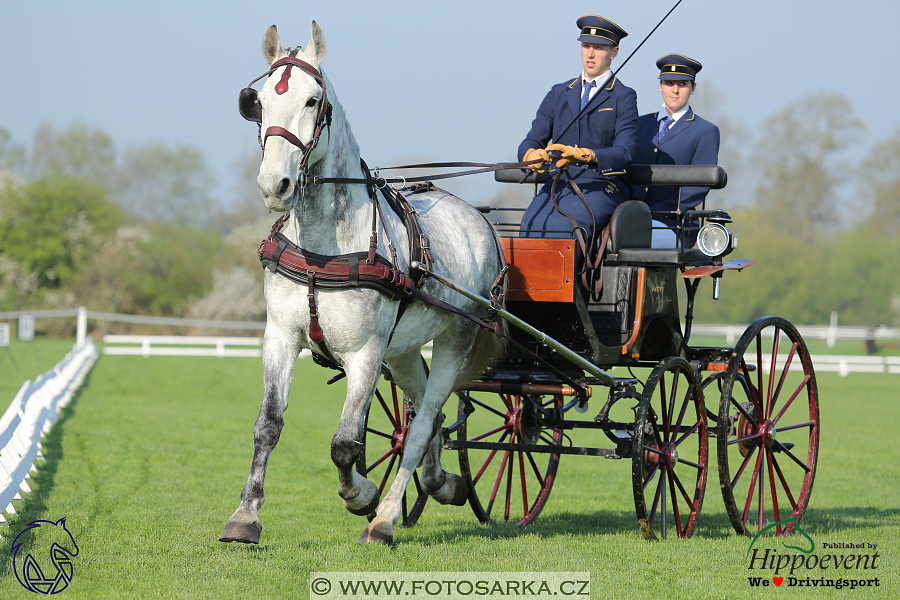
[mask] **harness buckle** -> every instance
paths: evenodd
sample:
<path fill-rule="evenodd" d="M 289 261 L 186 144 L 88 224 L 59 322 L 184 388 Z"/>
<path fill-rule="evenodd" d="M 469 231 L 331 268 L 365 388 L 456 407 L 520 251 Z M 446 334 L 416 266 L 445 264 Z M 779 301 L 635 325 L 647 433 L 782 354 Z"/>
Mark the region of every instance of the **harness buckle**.
<path fill-rule="evenodd" d="M 423 233 L 424 234 L 420 234 L 420 243 L 421 249 L 426 250 L 430 250 L 430 242 L 426 235 Z"/>

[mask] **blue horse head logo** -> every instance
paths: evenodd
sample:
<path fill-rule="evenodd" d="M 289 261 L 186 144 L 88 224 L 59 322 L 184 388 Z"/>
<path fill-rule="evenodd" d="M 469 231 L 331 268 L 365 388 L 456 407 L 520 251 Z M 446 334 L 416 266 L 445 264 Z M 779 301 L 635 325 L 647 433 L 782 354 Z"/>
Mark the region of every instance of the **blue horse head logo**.
<path fill-rule="evenodd" d="M 15 539 L 11 548 L 16 576 L 21 585 L 32 592 L 46 595 L 59 593 L 69 585 L 73 576 L 73 558 L 78 555 L 79 549 L 73 537 L 66 527 L 65 517 L 55 522 L 40 520 L 31 522 Z M 34 538 L 29 550 L 23 550 L 25 538 L 22 537 L 28 532 L 33 532 Z"/>

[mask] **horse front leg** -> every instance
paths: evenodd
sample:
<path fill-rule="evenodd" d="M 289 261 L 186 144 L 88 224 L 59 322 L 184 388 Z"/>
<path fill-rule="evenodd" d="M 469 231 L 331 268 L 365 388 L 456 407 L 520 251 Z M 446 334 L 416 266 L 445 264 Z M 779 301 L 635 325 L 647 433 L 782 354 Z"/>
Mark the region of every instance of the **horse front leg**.
<path fill-rule="evenodd" d="M 364 516 L 374 513 L 380 498 L 379 487 L 358 473 L 355 466 L 363 447 L 362 441 L 366 416 L 380 376 L 380 353 L 375 359 L 358 355 L 349 360 L 345 358 L 345 371 L 347 375 L 347 394 L 338 427 L 331 444 L 331 457 L 338 471 L 338 493 L 348 511 L 356 515 Z"/>
<path fill-rule="evenodd" d="M 450 344 L 441 344 L 438 338 L 435 339 L 432 367 L 421 405 L 408 430 L 403 459 L 389 491 L 382 501 L 377 514 L 359 540 L 360 544 L 373 542 L 393 544 L 393 527 L 400 517 L 404 493 L 413 473 L 423 461 L 433 443 L 440 443 L 438 429 L 442 419 L 442 408 L 453 389 L 463 360 L 474 336 L 474 332 L 470 335 L 462 334 Z M 440 467 L 439 448 L 433 448 L 434 453 L 422 475 L 423 487 L 441 503 L 464 504 L 467 494 L 462 478 L 444 472 Z"/>
<path fill-rule="evenodd" d="M 279 439 L 283 424 L 283 413 L 287 408 L 293 368 L 298 354 L 297 344 L 267 330 L 265 335 L 263 359 L 264 375 L 264 393 L 259 414 L 254 427 L 254 453 L 248 480 L 242 492 L 240 505 L 227 522 L 225 530 L 219 540 L 223 542 L 235 541 L 258 544 L 262 527 L 257 512 L 264 502 L 264 481 L 268 460 Z"/>
<path fill-rule="evenodd" d="M 420 483 L 423 491 L 442 504 L 464 505 L 468 498 L 468 489 L 464 481 L 460 476 L 444 471 L 441 465 L 442 440 L 439 430 L 443 420 L 443 414 L 439 412 L 432 424 L 432 437 L 421 464 Z M 420 410 L 427 383 L 428 375 L 419 349 L 405 355 L 393 357 L 388 362 L 395 381 L 412 400 L 417 412 Z"/>

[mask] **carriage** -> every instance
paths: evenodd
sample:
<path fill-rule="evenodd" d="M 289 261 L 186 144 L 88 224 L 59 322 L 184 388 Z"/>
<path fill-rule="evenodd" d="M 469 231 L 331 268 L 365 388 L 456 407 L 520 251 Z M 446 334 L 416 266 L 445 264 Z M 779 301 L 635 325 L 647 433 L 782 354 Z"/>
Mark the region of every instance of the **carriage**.
<path fill-rule="evenodd" d="M 774 525 L 778 535 L 791 533 L 808 506 L 816 469 L 819 427 L 817 387 L 813 365 L 802 337 L 791 323 L 780 317 L 764 317 L 751 324 L 734 347 L 691 346 L 694 299 L 703 280 L 712 280 L 713 297 L 719 300 L 722 275 L 751 266 L 752 260 L 722 258 L 736 246 L 736 237 L 725 226 L 732 219 L 721 209 L 678 212 L 678 239 L 698 238 L 699 248 L 650 249 L 652 213 L 645 203 L 633 201 L 621 205 L 612 216 L 602 269 L 602 293 L 588 294 L 578 284 L 576 240 L 517 237 L 517 222 L 496 222 L 510 269 L 505 317 L 512 325 L 512 347 L 480 379 L 457 390 L 457 420 L 441 430 L 443 448 L 458 451 L 460 471 L 469 489 L 468 502 L 479 521 L 503 520 L 523 526 L 535 521 L 548 500 L 563 454 L 631 461 L 634 505 L 641 534 L 648 539 L 691 536 L 697 525 L 711 465 L 718 465 L 718 480 L 729 520 L 738 534 L 749 535 Z M 357 467 L 366 476 L 378 475 L 382 489 L 403 453 L 404 434 L 415 411 L 392 383 L 387 401 L 379 391 L 370 411 L 388 416 L 383 429 L 367 424 L 367 450 Z M 629 184 L 724 187 L 728 178 L 721 167 L 634 165 L 627 174 Z M 416 482 L 404 500 L 402 526 L 415 525 L 428 498 Z M 508 170 L 495 173 L 497 182 L 540 184 L 547 175 Z M 677 287 L 683 283 L 686 312 L 682 326 Z M 442 283 L 468 294 L 448 279 Z M 484 212 L 521 209 L 480 208 Z M 612 368 L 628 376 L 611 376 Z M 582 444 L 572 442 L 575 430 Z"/>
<path fill-rule="evenodd" d="M 471 205 L 428 183 L 396 190 L 364 164 L 344 112 L 320 66 L 327 50 L 321 29 L 314 22 L 308 47 L 282 48 L 274 25 L 265 34 L 262 51 L 271 68 L 239 93 L 239 111 L 246 120 L 256 123 L 263 156 L 257 183 L 268 208 L 284 212 L 258 250 L 265 272 L 267 323 L 263 350 L 264 394 L 254 433 L 254 456 L 239 506 L 229 519 L 220 540 L 259 543 L 266 466 L 283 428 L 294 362 L 303 347 L 347 378 L 347 395 L 331 448 L 341 501 L 351 513 L 370 518 L 360 542 L 394 544 L 393 527 L 414 525 L 429 498 L 444 504 L 470 505 L 479 521 L 504 520 L 527 526 L 547 504 L 563 454 L 630 461 L 635 508 L 641 532 L 648 539 L 689 536 L 695 531 L 709 476 L 711 448 L 728 516 L 737 533 L 792 533 L 808 506 L 816 469 L 819 431 L 818 395 L 811 357 L 797 329 L 781 317 L 764 317 L 751 324 L 734 347 L 690 345 L 694 302 L 702 281 L 711 279 L 716 299 L 724 273 L 749 267 L 753 260 L 722 260 L 736 245 L 726 212 L 714 210 L 677 211 L 679 248 L 651 249 L 653 215 L 646 203 L 625 202 L 614 211 L 606 237 L 597 246 L 579 240 L 517 237 L 517 225 L 492 224 Z M 627 174 L 629 184 L 723 187 L 727 178 L 720 167 L 632 166 Z M 501 181 L 528 182 L 517 164 L 487 166 Z M 445 471 L 441 462 L 442 449 L 457 452 L 460 475 Z M 456 420 L 446 424 L 443 412 L 449 397 L 457 400 Z M 419 350 L 433 339 L 434 358 L 426 363 Z M 679 290 L 687 310 L 681 325 Z M 259 93 L 251 85 L 267 77 Z"/>

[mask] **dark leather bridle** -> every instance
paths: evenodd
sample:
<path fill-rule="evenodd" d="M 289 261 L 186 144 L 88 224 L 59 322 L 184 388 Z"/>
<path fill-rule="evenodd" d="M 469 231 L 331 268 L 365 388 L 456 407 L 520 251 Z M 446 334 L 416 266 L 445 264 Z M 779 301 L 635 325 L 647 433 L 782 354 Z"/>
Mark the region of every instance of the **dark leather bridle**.
<path fill-rule="evenodd" d="M 252 81 L 239 93 L 239 112 L 244 119 L 259 123 L 259 143 L 264 153 L 267 139 L 271 136 L 281 137 L 300 149 L 303 153 L 300 163 L 301 172 L 305 170 L 311 152 L 315 148 L 324 129 L 331 126 L 332 116 L 332 106 L 327 97 L 327 87 L 321 72 L 296 56 L 301 47 L 290 50 L 289 55 L 274 62 L 269 70 Z M 261 128 L 262 108 L 258 100 L 258 92 L 251 86 L 261 79 L 271 75 L 281 67 L 285 67 L 280 81 L 275 87 L 276 93 L 280 95 L 288 91 L 288 81 L 295 66 L 313 78 L 322 87 L 322 95 L 318 102 L 318 109 L 314 134 L 309 144 L 305 144 L 293 133 L 281 126 L 269 126 L 263 135 Z"/>

